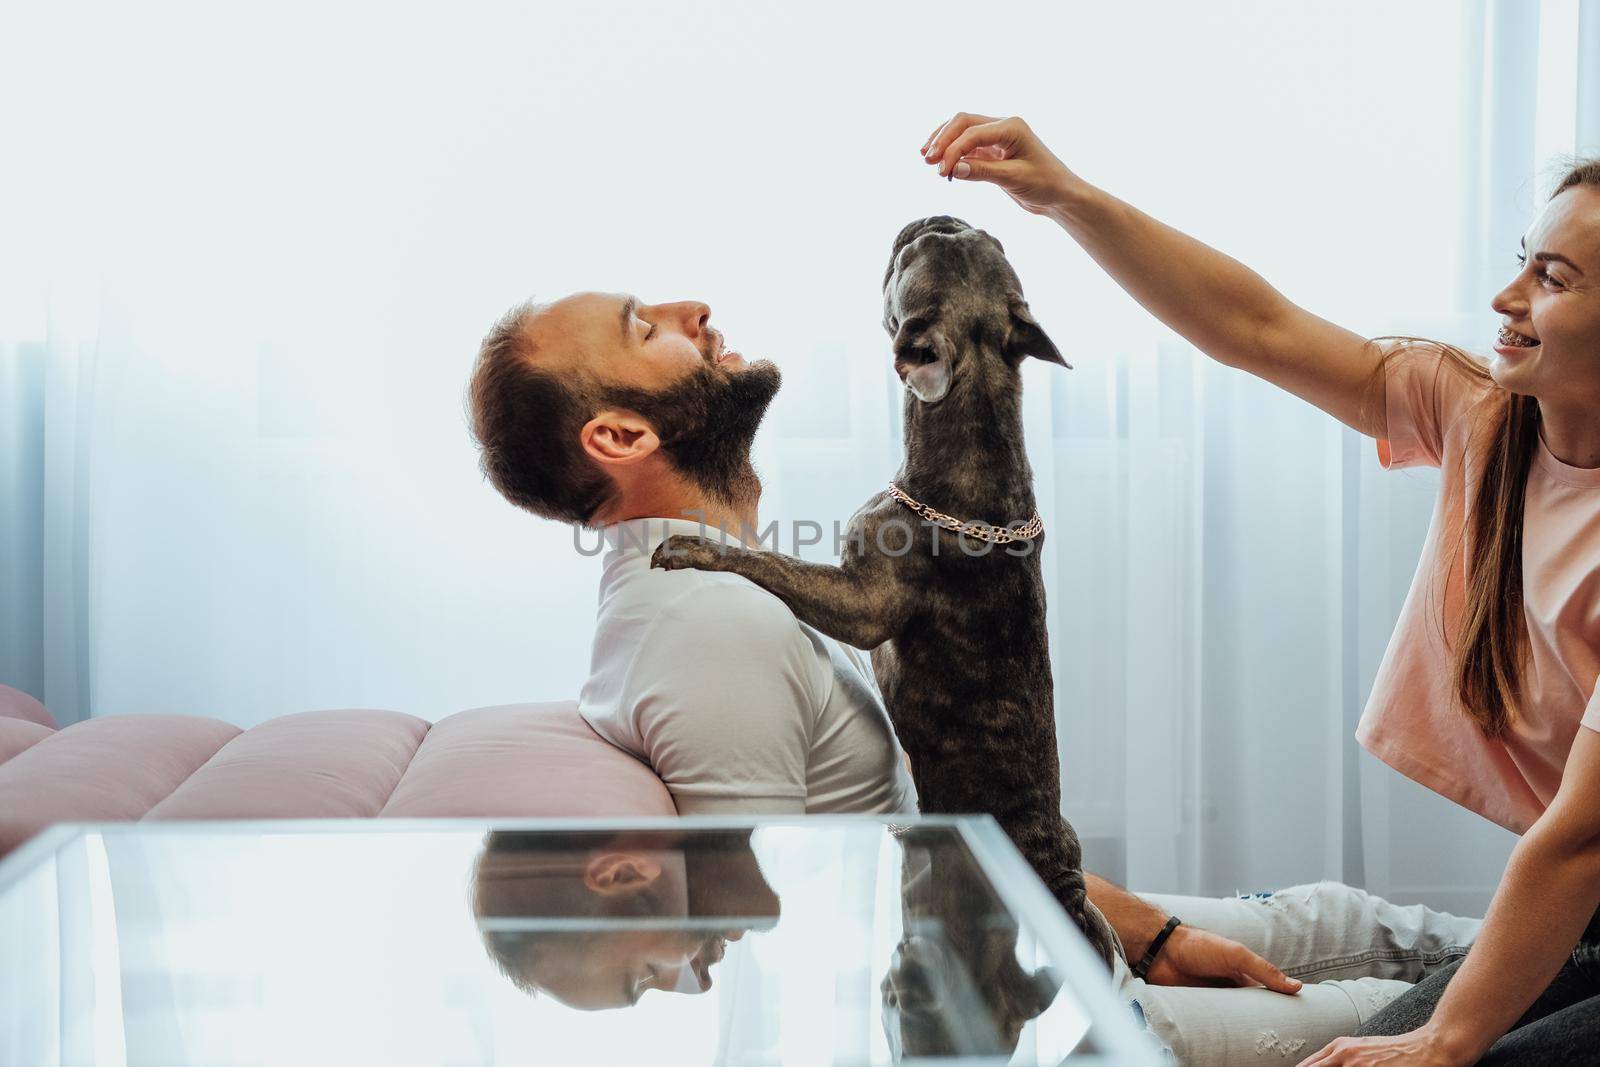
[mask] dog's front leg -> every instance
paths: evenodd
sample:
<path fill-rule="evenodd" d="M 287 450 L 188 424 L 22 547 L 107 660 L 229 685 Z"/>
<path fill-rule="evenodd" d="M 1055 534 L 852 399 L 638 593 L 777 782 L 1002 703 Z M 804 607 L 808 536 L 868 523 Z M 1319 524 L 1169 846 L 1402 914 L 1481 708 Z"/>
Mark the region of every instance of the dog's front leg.
<path fill-rule="evenodd" d="M 673 535 L 660 544 L 651 558 L 651 566 L 671 570 L 689 568 L 737 573 L 778 596 L 799 620 L 836 639 L 862 649 L 871 650 L 899 633 L 910 610 L 909 595 L 896 581 L 891 567 L 880 557 L 848 557 L 842 566 L 812 563 L 779 553 L 750 550 L 694 535 Z"/>

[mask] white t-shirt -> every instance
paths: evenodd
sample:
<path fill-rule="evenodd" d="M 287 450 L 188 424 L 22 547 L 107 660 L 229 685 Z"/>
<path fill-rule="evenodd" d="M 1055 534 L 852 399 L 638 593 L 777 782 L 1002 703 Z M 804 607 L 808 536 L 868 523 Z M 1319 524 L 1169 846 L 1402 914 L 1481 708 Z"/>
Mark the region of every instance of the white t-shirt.
<path fill-rule="evenodd" d="M 603 738 L 649 763 L 673 795 L 679 814 L 766 813 L 916 813 L 916 793 L 865 655 L 801 623 L 777 597 L 744 578 L 727 572 L 650 569 L 650 555 L 667 535 L 703 533 L 697 521 L 649 517 L 608 526 L 590 675 L 579 696 L 579 712 Z"/>

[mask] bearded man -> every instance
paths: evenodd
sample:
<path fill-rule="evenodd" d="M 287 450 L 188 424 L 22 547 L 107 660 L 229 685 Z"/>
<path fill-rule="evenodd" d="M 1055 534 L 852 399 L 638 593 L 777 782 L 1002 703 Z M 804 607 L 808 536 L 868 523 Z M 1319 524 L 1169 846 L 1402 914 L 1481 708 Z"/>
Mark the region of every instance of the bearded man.
<path fill-rule="evenodd" d="M 778 598 L 736 574 L 651 569 L 650 554 L 669 534 L 724 530 L 731 541 L 753 539 L 761 486 L 749 458 L 754 436 L 781 382 L 780 370 L 767 359 L 747 362 L 709 324 L 710 308 L 698 301 L 648 305 L 622 294 L 580 293 L 552 303 L 514 307 L 485 337 L 468 393 L 486 477 L 510 502 L 543 517 L 600 529 L 606 542 L 590 676 L 579 697 L 579 712 L 602 737 L 649 763 L 670 790 L 680 814 L 864 812 L 915 814 L 916 792 L 864 655 L 800 622 Z"/>

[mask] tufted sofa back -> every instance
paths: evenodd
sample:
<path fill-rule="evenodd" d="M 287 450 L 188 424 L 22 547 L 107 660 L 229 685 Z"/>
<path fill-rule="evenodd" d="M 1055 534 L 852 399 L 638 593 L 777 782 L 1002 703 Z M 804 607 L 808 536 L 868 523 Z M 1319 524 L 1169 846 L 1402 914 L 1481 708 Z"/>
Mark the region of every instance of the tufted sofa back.
<path fill-rule="evenodd" d="M 282 716 L 248 729 L 205 717 L 158 714 L 100 716 L 57 730 L 49 712 L 28 695 L 0 685 L 0 856 L 54 822 L 158 819 L 670 816 L 676 814 L 670 795 L 648 766 L 597 736 L 570 702 L 512 704 L 461 711 L 433 723 L 400 711 L 369 709 L 312 711 Z"/>

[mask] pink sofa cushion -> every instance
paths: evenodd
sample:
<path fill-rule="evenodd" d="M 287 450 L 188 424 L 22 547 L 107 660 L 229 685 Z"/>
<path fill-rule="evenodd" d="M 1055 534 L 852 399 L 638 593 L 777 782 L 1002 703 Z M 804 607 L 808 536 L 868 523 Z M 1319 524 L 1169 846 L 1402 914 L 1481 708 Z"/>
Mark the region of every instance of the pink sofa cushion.
<path fill-rule="evenodd" d="M 0 717 L 0 765 L 4 763 L 16 755 L 47 737 L 51 736 L 55 731 L 38 723 L 17 718 Z"/>
<path fill-rule="evenodd" d="M 140 819 L 241 731 L 239 727 L 209 718 L 171 715 L 124 715 L 92 718 L 46 737 L 0 766 L 0 854 L 5 853 L 48 824 L 66 821 L 119 821 Z"/>
<path fill-rule="evenodd" d="M 54 719 L 41 703 L 29 694 L 8 686 L 0 685 L 0 719 L 15 719 L 28 721 L 53 729 L 57 726 Z"/>
<path fill-rule="evenodd" d="M 57 732 L 20 717 L 0 717 L 0 857 L 52 822 L 155 819 L 326 817 L 623 817 L 676 815 L 669 792 L 647 765 L 598 737 L 569 702 L 507 705 L 464 711 L 433 724 L 401 712 L 353 709 L 304 713 L 274 719 L 246 731 L 215 719 L 170 715 L 97 716 Z"/>
<path fill-rule="evenodd" d="M 429 722 L 416 716 L 388 710 L 343 709 L 292 714 L 269 720 L 235 737 L 143 817 L 154 820 L 245 818 L 368 817 L 379 814 L 429 729 Z"/>
<path fill-rule="evenodd" d="M 460 712 L 434 724 L 380 815 L 387 817 L 552 817 L 677 815 L 667 788 L 647 765 L 605 741 L 579 716 L 575 701 L 538 704 L 503 705 Z"/>

